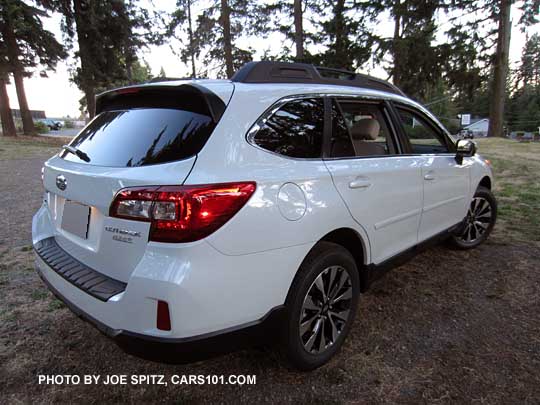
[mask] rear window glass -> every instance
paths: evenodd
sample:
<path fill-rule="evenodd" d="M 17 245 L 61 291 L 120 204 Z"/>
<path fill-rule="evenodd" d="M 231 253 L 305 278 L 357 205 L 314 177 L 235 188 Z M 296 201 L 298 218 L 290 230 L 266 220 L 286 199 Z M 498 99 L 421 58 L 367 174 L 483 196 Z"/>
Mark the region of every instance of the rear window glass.
<path fill-rule="evenodd" d="M 198 153 L 207 141 L 215 126 L 211 117 L 207 115 L 178 109 L 152 108 L 140 108 L 136 109 L 106 111 L 100 114 L 91 121 L 70 144 L 86 154 L 90 160 L 86 162 L 75 155 L 66 151 L 60 156 L 66 160 L 98 166 L 121 167 L 133 167 L 164 163 L 185 159 Z"/>

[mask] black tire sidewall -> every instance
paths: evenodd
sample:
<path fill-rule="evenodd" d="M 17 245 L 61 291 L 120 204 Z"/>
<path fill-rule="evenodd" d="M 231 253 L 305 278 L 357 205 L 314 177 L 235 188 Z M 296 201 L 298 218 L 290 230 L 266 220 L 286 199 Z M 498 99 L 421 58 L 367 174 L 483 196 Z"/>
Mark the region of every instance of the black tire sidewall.
<path fill-rule="evenodd" d="M 357 266 L 354 259 L 348 250 L 337 244 L 322 242 L 311 251 L 302 264 L 291 288 L 287 301 L 287 326 L 285 330 L 285 343 L 286 354 L 290 362 L 297 368 L 301 370 L 310 370 L 318 367 L 326 363 L 338 352 L 351 328 L 354 321 L 359 299 L 360 284 Z M 336 265 L 343 267 L 349 274 L 353 290 L 353 297 L 351 303 L 351 314 L 347 323 L 334 344 L 322 353 L 318 354 L 307 353 L 302 343 L 299 334 L 299 322 L 304 298 L 316 277 L 327 268 Z"/>

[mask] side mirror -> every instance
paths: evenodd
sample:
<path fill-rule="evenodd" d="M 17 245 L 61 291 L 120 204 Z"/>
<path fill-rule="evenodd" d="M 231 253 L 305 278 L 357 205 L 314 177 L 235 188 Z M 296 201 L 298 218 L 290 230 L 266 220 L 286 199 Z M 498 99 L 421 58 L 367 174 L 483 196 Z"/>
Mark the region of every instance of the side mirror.
<path fill-rule="evenodd" d="M 473 156 L 476 152 L 476 145 L 473 141 L 469 140 L 462 139 L 457 141 L 456 148 L 456 154 L 455 159 L 457 163 L 461 165 L 464 157 L 469 157 Z"/>

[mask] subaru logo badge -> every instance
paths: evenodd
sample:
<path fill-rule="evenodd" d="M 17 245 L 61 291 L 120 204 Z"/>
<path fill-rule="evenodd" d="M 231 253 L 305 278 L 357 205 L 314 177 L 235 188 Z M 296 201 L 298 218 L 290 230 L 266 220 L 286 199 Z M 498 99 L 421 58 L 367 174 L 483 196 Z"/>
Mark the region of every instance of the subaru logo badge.
<path fill-rule="evenodd" d="M 67 188 L 67 181 L 64 175 L 58 175 L 56 178 L 56 184 L 57 188 L 63 191 L 64 190 Z"/>

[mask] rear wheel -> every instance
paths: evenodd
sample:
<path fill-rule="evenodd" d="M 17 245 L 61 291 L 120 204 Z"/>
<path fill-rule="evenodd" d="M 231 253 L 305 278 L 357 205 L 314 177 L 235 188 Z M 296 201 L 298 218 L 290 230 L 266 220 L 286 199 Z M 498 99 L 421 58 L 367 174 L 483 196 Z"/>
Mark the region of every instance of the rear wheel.
<path fill-rule="evenodd" d="M 288 359 L 296 368 L 303 370 L 310 370 L 325 364 L 340 348 L 352 325 L 358 305 L 359 291 L 359 278 L 355 262 L 352 256 L 346 249 L 339 245 L 322 241 L 310 253 L 303 263 L 293 283 L 287 302 L 288 315 L 285 342 L 285 348 Z"/>
<path fill-rule="evenodd" d="M 495 225 L 497 213 L 497 204 L 495 198 L 489 189 L 483 187 L 479 187 L 476 192 L 470 204 L 467 215 L 459 229 L 450 239 L 453 245 L 461 249 L 468 249 L 475 248 L 486 240 Z"/>

